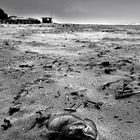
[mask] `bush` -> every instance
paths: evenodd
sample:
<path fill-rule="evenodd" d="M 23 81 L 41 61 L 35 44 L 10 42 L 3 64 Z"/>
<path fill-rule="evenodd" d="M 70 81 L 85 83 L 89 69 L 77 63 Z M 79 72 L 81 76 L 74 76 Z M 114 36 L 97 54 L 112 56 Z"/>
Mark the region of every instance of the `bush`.
<path fill-rule="evenodd" d="M 0 19 L 3 20 L 7 19 L 8 17 L 8 15 L 3 11 L 4 10 L 0 8 Z"/>

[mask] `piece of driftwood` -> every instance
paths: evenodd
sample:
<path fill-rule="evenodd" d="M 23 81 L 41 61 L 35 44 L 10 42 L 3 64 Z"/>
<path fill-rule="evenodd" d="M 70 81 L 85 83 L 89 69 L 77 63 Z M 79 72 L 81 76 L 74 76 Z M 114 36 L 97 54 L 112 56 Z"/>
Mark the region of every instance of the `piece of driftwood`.
<path fill-rule="evenodd" d="M 73 108 L 72 107 L 76 106 L 75 105 L 74 103 L 71 108 L 65 108 L 64 107 L 64 111 L 67 111 L 76 112 L 76 110 L 83 104 L 79 104 L 77 107 Z"/>
<path fill-rule="evenodd" d="M 106 90 L 105 89 L 110 87 L 111 84 L 117 83 L 121 80 L 117 80 L 117 81 L 108 82 L 102 85 L 101 88 L 102 90 Z"/>
<path fill-rule="evenodd" d="M 98 110 L 101 110 L 101 106 L 104 104 L 101 102 L 96 102 L 89 100 L 87 100 L 84 105 L 86 108 L 88 105 L 88 103 L 94 104 L 94 108 Z"/>
<path fill-rule="evenodd" d="M 124 92 L 120 93 L 116 95 L 115 94 L 115 99 L 120 99 L 127 98 L 140 93 L 140 91 L 136 91 L 138 92 L 128 92 L 130 93 L 126 92 L 128 93 Z"/>
<path fill-rule="evenodd" d="M 76 109 L 74 108 L 64 108 L 64 111 L 67 111 L 76 112 Z"/>

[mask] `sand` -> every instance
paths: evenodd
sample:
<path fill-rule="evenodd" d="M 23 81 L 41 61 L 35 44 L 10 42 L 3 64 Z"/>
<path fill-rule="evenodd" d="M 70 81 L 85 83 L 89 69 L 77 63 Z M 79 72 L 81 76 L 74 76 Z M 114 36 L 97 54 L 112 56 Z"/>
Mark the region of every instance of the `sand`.
<path fill-rule="evenodd" d="M 77 115 L 78 117 L 90 119 L 95 122 L 99 133 L 98 140 L 140 140 L 140 72 L 140 26 L 134 26 L 128 25 L 126 26 L 96 25 L 50 24 L 43 25 L 0 25 L 0 126 L 0 140 L 45 140 L 47 132 L 44 121 L 36 123 L 36 118 L 41 117 L 46 117 L 50 114 L 65 112 L 68 112 Z"/>

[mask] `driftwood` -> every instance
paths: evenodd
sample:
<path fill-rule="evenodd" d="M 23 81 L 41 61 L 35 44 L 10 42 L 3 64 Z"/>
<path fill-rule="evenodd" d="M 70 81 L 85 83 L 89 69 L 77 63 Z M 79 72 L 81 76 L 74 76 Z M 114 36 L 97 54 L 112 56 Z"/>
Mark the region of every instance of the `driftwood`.
<path fill-rule="evenodd" d="M 76 112 L 76 109 L 74 108 L 64 108 L 64 111 L 67 111 Z"/>
<path fill-rule="evenodd" d="M 128 92 L 130 93 L 123 92 L 116 95 L 115 94 L 115 99 L 119 99 L 128 98 L 129 97 L 140 93 L 140 91 L 136 91 L 138 92 Z"/>

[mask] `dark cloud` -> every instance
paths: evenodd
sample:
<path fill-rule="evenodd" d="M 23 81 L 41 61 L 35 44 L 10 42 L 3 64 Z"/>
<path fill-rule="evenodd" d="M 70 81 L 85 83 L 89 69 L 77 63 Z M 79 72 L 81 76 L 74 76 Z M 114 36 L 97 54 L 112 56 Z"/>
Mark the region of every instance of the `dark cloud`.
<path fill-rule="evenodd" d="M 88 0 L 0 0 L 0 4 L 5 10 L 5 11 L 11 15 L 26 16 L 46 16 L 50 15 L 51 11 L 56 20 L 60 21 L 71 22 L 84 22 L 88 23 L 88 22 L 92 23 L 99 22 L 106 22 L 119 23 L 124 22 L 122 23 L 131 22 L 140 22 L 140 16 L 139 12 L 140 6 L 140 1 L 138 0 Z"/>

